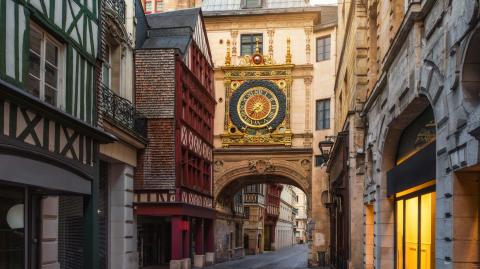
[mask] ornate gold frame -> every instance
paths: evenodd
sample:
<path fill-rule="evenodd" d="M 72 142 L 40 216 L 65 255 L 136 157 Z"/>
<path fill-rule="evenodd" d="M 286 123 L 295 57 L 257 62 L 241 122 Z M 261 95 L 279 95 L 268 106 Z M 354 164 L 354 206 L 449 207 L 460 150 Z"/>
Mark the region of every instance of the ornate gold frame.
<path fill-rule="evenodd" d="M 226 66 L 221 68 L 224 73 L 225 99 L 225 109 L 224 132 L 221 136 L 223 147 L 238 146 L 264 145 L 269 146 L 281 145 L 289 147 L 292 145 L 292 136 L 290 124 L 291 91 L 292 83 L 292 71 L 295 65 L 289 64 L 280 64 L 282 65 L 271 64 L 271 61 L 263 61 L 260 65 L 250 64 L 243 64 L 240 66 Z M 249 134 L 237 129 L 231 120 L 229 113 L 230 99 L 234 91 L 242 84 L 249 80 L 267 80 L 276 84 L 284 93 L 286 97 L 286 106 L 285 117 L 282 123 L 274 130 L 267 134 Z M 250 62 L 249 59 L 242 59 L 242 63 Z M 230 130 L 236 130 L 233 132 Z"/>

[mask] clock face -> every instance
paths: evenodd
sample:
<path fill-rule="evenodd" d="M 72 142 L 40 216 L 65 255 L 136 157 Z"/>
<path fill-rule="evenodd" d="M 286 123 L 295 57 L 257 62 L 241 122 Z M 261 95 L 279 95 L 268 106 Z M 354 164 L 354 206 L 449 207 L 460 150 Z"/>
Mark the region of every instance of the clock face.
<path fill-rule="evenodd" d="M 252 80 L 243 83 L 236 89 L 231 98 L 229 107 L 231 120 L 237 128 L 243 132 L 268 132 L 273 130 L 282 123 L 285 117 L 286 105 L 286 98 L 284 93 L 278 87 L 275 83 L 265 80 Z"/>
<path fill-rule="evenodd" d="M 257 86 L 258 87 L 253 87 L 245 91 L 240 97 L 237 107 L 237 111 L 241 121 L 246 125 L 253 128 L 261 128 L 265 127 L 271 123 L 275 118 L 278 113 L 279 109 L 279 102 L 277 98 L 273 92 L 265 87 Z"/>

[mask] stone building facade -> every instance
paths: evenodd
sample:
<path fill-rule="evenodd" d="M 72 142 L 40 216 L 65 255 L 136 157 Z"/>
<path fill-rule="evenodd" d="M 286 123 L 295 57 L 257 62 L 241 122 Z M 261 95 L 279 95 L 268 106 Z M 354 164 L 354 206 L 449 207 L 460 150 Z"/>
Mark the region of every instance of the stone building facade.
<path fill-rule="evenodd" d="M 275 228 L 275 250 L 290 246 L 294 244 L 294 222 L 295 218 L 294 209 L 294 203 L 296 195 L 293 189 L 294 187 L 290 185 L 283 185 L 282 191 L 280 195 L 279 216 Z"/>
<path fill-rule="evenodd" d="M 307 235 L 307 223 L 308 219 L 307 212 L 308 211 L 307 204 L 307 198 L 304 192 L 297 188 L 293 186 L 293 190 L 295 194 L 293 205 L 296 211 L 294 223 L 295 227 L 295 235 L 294 235 L 296 243 L 306 243 L 308 238 Z"/>
<path fill-rule="evenodd" d="M 270 178 L 274 183 L 291 184 L 303 190 L 311 202 L 313 185 L 325 181 L 319 177 L 321 161 L 317 143 L 333 132 L 333 92 L 336 19 L 337 14 L 335 6 L 311 6 L 306 1 L 265 1 L 263 6 L 245 8 L 240 1 L 203 1 L 203 8 L 215 69 L 215 84 L 217 103 L 214 132 L 215 160 L 215 196 L 217 208 L 233 208 L 228 205 L 231 201 L 223 198 L 233 195 L 245 186 L 259 181 L 264 183 Z M 242 89 L 241 85 L 248 86 L 247 82 L 255 84 L 260 81 L 272 82 L 280 86 L 288 101 L 288 108 L 280 129 L 273 128 L 256 134 L 245 132 L 235 124 L 242 124 L 229 118 L 231 104 L 235 89 Z M 230 227 L 216 231 L 228 230 L 234 233 L 234 220 L 226 218 L 216 222 L 217 227 Z M 328 234 L 328 225 L 319 225 L 319 233 Z M 253 55 L 258 55 L 262 61 L 257 64 L 253 62 Z M 317 214 L 326 216 L 326 210 L 322 208 Z M 284 4 L 290 4 L 292 8 L 285 8 Z M 317 127 L 317 117 L 322 119 Z M 324 191 L 325 183 L 318 191 Z M 220 234 L 216 238 L 226 237 Z"/>
<path fill-rule="evenodd" d="M 478 105 L 479 22 L 478 1 L 426 1 L 346 1 L 339 6 L 338 66 L 335 90 L 337 106 L 336 140 L 329 163 L 330 189 L 329 205 L 332 221 L 337 221 L 336 229 L 347 231 L 348 241 L 332 242 L 331 261 L 339 268 L 477 268 L 480 260 L 478 231 L 480 188 L 479 178 Z M 341 210 L 348 213 L 348 223 L 337 213 Z"/>
<path fill-rule="evenodd" d="M 111 1 L 101 1 L 100 10 L 102 17 L 100 28 L 99 53 L 97 60 L 97 72 L 96 76 L 98 116 L 98 125 L 118 138 L 116 142 L 100 146 L 99 221 L 100 243 L 99 241 L 100 268 L 116 268 L 133 269 L 138 268 L 137 238 L 136 225 L 133 210 L 133 180 L 134 171 L 138 164 L 137 155 L 147 145 L 146 132 L 146 119 L 136 108 L 134 102 L 135 97 L 133 64 L 135 33 L 135 1 L 109 0 Z"/>

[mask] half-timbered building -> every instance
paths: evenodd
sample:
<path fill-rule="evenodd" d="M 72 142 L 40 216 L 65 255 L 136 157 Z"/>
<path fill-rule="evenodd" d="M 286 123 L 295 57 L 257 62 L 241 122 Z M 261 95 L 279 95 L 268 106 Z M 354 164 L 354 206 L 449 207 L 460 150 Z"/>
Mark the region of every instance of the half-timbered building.
<path fill-rule="evenodd" d="M 212 164 L 213 122 L 215 103 L 213 85 L 213 70 L 210 52 L 200 9 L 190 9 L 179 11 L 148 15 L 142 20 L 143 10 L 137 16 L 137 32 L 135 58 L 136 102 L 138 108 L 147 118 L 149 144 L 139 156 L 139 165 L 135 173 L 134 185 L 135 191 L 135 203 L 134 208 L 138 224 L 139 256 L 141 266 L 164 264 L 170 264 L 170 268 L 188 268 L 192 262 L 197 267 L 203 267 L 206 261 L 213 262 L 214 240 L 213 224 L 215 213 L 213 206 Z"/>
<path fill-rule="evenodd" d="M 95 96 L 95 61 L 98 49 L 99 0 L 78 1 L 72 0 L 57 1 L 45 0 L 18 1 L 14 0 L 0 0 L 0 268 L 98 268 L 98 213 L 98 178 L 99 170 L 98 153 L 100 144 L 114 141 L 114 137 L 95 127 L 97 115 Z"/>

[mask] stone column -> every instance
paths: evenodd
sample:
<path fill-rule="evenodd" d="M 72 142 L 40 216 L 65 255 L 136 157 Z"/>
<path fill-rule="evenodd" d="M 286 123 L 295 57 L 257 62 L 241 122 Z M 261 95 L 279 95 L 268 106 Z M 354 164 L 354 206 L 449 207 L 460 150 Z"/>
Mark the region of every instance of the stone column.
<path fill-rule="evenodd" d="M 137 267 L 138 252 L 137 254 L 136 224 L 134 223 L 133 206 L 133 167 L 123 164 L 113 164 L 109 163 L 108 182 L 109 180 L 109 235 L 109 262 L 112 268 L 127 269 L 133 269 Z M 122 257 L 120 259 L 116 257 Z"/>
<path fill-rule="evenodd" d="M 236 65 L 238 64 L 238 52 L 237 45 L 238 31 L 234 30 L 232 30 L 231 33 L 231 54 L 232 62 L 231 64 L 235 66 Z"/>
<path fill-rule="evenodd" d="M 275 30 L 273 29 L 269 29 L 267 30 L 267 34 L 269 38 L 268 54 L 273 61 L 273 41 Z"/>
<path fill-rule="evenodd" d="M 311 36 L 313 32 L 313 28 L 311 27 L 307 27 L 303 30 L 305 30 L 305 34 L 306 50 L 306 62 L 307 64 L 311 64 Z"/>
<path fill-rule="evenodd" d="M 312 133 L 311 120 L 311 91 L 312 77 L 306 77 L 305 79 L 304 77 L 305 97 L 305 134 L 310 134 Z M 309 147 L 312 145 L 312 138 L 308 136 L 307 138 L 307 135 L 304 139 L 304 146 Z"/>

